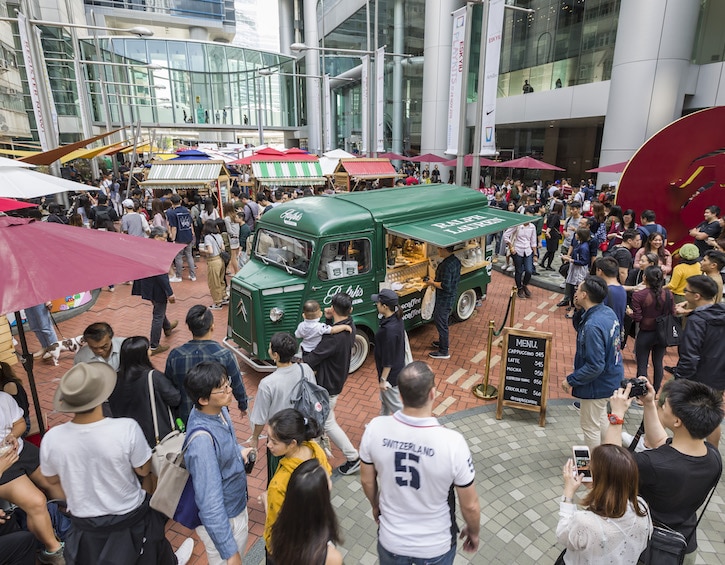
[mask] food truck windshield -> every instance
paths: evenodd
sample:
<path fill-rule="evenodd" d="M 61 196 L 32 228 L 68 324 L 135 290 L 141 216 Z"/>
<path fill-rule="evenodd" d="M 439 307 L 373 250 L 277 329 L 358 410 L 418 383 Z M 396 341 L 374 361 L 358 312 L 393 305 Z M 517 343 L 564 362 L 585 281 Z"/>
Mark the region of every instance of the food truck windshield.
<path fill-rule="evenodd" d="M 306 275 L 308 271 L 313 248 L 312 242 L 287 235 L 274 232 L 267 229 L 259 229 L 254 252 L 255 256 L 265 264 L 271 264 L 276 265 L 285 270 L 290 274 Z"/>

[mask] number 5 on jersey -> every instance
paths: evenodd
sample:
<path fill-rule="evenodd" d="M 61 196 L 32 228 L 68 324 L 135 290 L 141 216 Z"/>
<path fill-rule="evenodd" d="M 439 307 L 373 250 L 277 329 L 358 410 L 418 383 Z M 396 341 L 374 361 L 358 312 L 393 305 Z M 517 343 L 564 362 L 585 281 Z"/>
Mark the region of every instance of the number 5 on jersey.
<path fill-rule="evenodd" d="M 396 475 L 395 479 L 397 484 L 402 487 L 409 486 L 417 490 L 420 488 L 420 475 L 414 464 L 419 462 L 419 456 L 405 452 L 395 452 L 395 469 Z"/>

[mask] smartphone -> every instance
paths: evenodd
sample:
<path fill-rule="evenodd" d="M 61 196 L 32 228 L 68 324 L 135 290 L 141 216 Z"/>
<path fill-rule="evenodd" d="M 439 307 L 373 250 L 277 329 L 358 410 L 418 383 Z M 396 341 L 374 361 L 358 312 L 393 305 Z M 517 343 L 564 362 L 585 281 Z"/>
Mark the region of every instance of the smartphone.
<path fill-rule="evenodd" d="M 588 446 L 583 446 L 573 446 L 573 458 L 576 468 L 574 473 L 584 475 L 583 482 L 592 482 L 590 466 L 591 455 Z"/>

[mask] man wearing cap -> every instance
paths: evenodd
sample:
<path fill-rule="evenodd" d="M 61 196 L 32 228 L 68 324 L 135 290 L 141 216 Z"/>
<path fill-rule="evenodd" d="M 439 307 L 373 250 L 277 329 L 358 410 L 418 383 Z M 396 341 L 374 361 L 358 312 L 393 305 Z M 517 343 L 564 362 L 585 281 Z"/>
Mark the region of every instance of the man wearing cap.
<path fill-rule="evenodd" d="M 149 474 L 151 466 L 151 451 L 138 423 L 130 418 L 105 418 L 102 411 L 102 404 L 108 399 L 116 384 L 116 372 L 106 363 L 79 363 L 63 376 L 54 397 L 53 406 L 56 411 L 74 414 L 71 422 L 55 426 L 44 437 L 40 453 L 41 471 L 51 484 L 62 487 L 71 519 L 71 527 L 66 538 L 65 551 L 66 563 L 82 565 L 101 562 L 109 565 L 135 563 L 171 565 L 188 561 L 194 542 L 186 539 L 176 557 L 164 535 L 165 517 L 149 508 L 149 497 L 141 488 L 139 478 Z"/>
<path fill-rule="evenodd" d="M 169 349 L 167 345 L 160 345 L 161 332 L 163 328 L 165 336 L 169 337 L 178 324 L 178 319 L 171 323 L 166 316 L 167 304 L 175 302 L 175 296 L 169 281 L 168 272 L 158 275 L 133 281 L 131 294 L 140 296 L 145 300 L 150 300 L 153 306 L 152 322 L 149 342 L 152 356 L 161 353 Z M 167 230 L 162 227 L 154 227 L 151 231 L 152 238 L 158 241 L 167 242 Z"/>
<path fill-rule="evenodd" d="M 383 289 L 377 294 L 372 295 L 371 299 L 375 303 L 380 317 L 379 328 L 375 336 L 375 343 L 374 354 L 379 383 L 382 415 L 390 415 L 403 408 L 398 387 L 398 375 L 405 365 L 405 330 L 397 293 L 390 289 Z"/>
<path fill-rule="evenodd" d="M 122 204 L 125 212 L 121 221 L 121 228 L 123 233 L 139 237 L 149 237 L 150 229 L 147 219 L 143 215 L 138 212 L 138 204 L 131 199 L 125 199 Z"/>
<path fill-rule="evenodd" d="M 457 295 L 457 288 L 460 281 L 462 264 L 453 252 L 453 246 L 445 248 L 438 248 L 438 253 L 442 260 L 436 269 L 435 280 L 425 282 L 429 286 L 433 286 L 436 290 L 436 299 L 434 308 L 433 319 L 439 334 L 439 339 L 431 344 L 438 350 L 429 353 L 429 357 L 436 359 L 450 359 L 448 320 Z"/>

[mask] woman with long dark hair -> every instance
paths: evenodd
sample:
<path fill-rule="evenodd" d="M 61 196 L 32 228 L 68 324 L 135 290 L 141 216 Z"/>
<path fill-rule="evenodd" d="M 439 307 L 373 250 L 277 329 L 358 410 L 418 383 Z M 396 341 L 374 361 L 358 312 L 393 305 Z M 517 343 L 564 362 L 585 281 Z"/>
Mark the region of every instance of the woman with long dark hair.
<path fill-rule="evenodd" d="M 652 232 L 647 239 L 635 255 L 634 259 L 636 263 L 641 255 L 647 253 L 652 253 L 658 255 L 658 266 L 662 269 L 663 275 L 668 276 L 672 271 L 672 257 L 670 252 L 665 249 L 663 236 L 656 232 Z"/>
<path fill-rule="evenodd" d="M 300 464 L 291 475 L 287 488 L 287 493 L 276 521 L 272 529 L 272 553 L 277 563 L 286 563 L 298 565 L 341 565 L 343 561 L 341 553 L 334 545 L 340 542 L 338 522 L 330 500 L 331 485 L 328 473 L 316 459 L 311 459 Z"/>
<path fill-rule="evenodd" d="M 590 468 L 592 483 L 591 489 L 580 503 L 584 510 L 578 510 L 572 499 L 582 484 L 583 475 L 578 473 L 574 462 L 569 458 L 563 469 L 564 486 L 556 534 L 558 542 L 566 547 L 565 552 L 557 562 L 572 565 L 582 563 L 606 563 L 614 565 L 635 565 L 646 547 L 652 530 L 652 523 L 646 503 L 638 494 L 639 472 L 636 462 L 630 452 L 620 446 L 607 444 L 596 447 L 591 454 Z"/>
<path fill-rule="evenodd" d="M 151 363 L 148 353 L 150 345 L 148 338 L 141 336 L 135 336 L 124 339 L 120 351 L 117 385 L 109 398 L 109 406 L 114 417 L 129 417 L 138 422 L 150 447 L 156 446 L 157 440 L 154 430 L 148 379 L 149 372 L 151 372 L 154 389 L 154 399 L 158 421 L 159 441 L 173 430 L 169 415 L 169 409 L 177 408 L 181 401 L 181 393 L 162 372 L 155 369 Z"/>
<path fill-rule="evenodd" d="M 546 252 L 538 265 L 548 271 L 553 271 L 552 263 L 562 237 L 561 230 L 561 225 L 563 210 L 563 204 L 557 201 L 552 204 L 551 211 L 546 217 L 545 223 L 547 227 L 545 231 L 546 239 Z M 546 264 L 548 258 L 548 265 Z"/>
<path fill-rule="evenodd" d="M 397 293 L 389 289 L 383 289 L 377 294 L 372 295 L 372 299 L 376 306 L 379 316 L 379 328 L 375 336 L 375 343 L 374 354 L 379 384 L 382 415 L 390 415 L 403 408 L 398 389 L 398 375 L 405 365 L 405 330 L 402 318 L 402 311 L 399 306 Z M 438 343 L 433 346 L 438 347 Z"/>
<path fill-rule="evenodd" d="M 303 462 L 313 459 L 317 460 L 329 477 L 331 467 L 323 450 L 318 443 L 312 440 L 320 436 L 322 431 L 314 420 L 306 418 L 297 410 L 288 408 L 274 414 L 267 423 L 268 434 L 267 447 L 275 457 L 281 457 L 276 471 L 269 483 L 265 499 L 266 514 L 264 535 L 267 551 L 272 553 L 272 557 L 267 561 L 281 564 L 302 563 L 295 559 L 289 560 L 275 554 L 273 548 L 274 538 L 273 529 L 286 496 L 289 480 L 294 470 Z"/>
<path fill-rule="evenodd" d="M 634 292 L 632 299 L 632 306 L 629 314 L 635 322 L 639 322 L 639 330 L 636 336 L 635 349 L 638 376 L 646 376 L 657 392 L 660 388 L 663 377 L 663 361 L 666 350 L 666 344 L 660 342 L 658 337 L 656 317 L 675 313 L 673 296 L 670 290 L 664 288 L 665 283 L 662 269 L 656 265 L 645 269 L 644 274 L 644 289 Z M 654 378 L 648 374 L 648 360 L 651 356 Z"/>
<path fill-rule="evenodd" d="M 609 212 L 605 223 L 606 227 L 608 244 L 606 249 L 609 250 L 613 247 L 622 243 L 623 226 L 624 224 L 622 207 L 617 205 L 612 205 Z"/>
<path fill-rule="evenodd" d="M 168 231 L 169 229 L 168 221 L 165 213 L 164 204 L 162 200 L 157 198 L 154 198 L 151 203 L 151 217 L 152 215 L 151 226 L 154 227 L 162 227 Z"/>
<path fill-rule="evenodd" d="M 585 279 L 589 272 L 589 268 L 591 253 L 589 243 L 591 239 L 591 233 L 589 229 L 580 227 L 576 231 L 576 235 L 572 242 L 572 250 L 571 255 L 562 255 L 562 261 L 571 263 L 567 274 L 565 294 L 563 300 L 558 303 L 557 306 L 567 306 L 567 312 L 570 312 L 573 307 L 573 298 L 576 287 Z M 571 319 L 574 313 L 569 313 L 565 316 Z"/>
<path fill-rule="evenodd" d="M 622 217 L 623 221 L 622 227 L 622 231 L 625 231 L 629 229 L 636 229 L 639 227 L 636 221 L 636 212 L 632 209 L 627 209 L 623 211 Z"/>

